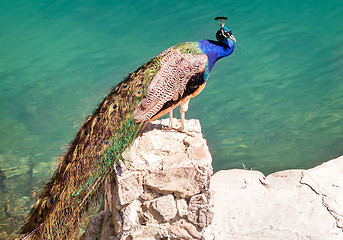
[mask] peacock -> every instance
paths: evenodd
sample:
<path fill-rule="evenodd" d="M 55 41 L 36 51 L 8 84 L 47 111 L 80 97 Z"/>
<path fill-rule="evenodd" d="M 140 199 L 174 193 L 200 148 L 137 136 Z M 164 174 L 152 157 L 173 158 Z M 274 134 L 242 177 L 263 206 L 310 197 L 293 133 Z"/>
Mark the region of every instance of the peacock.
<path fill-rule="evenodd" d="M 125 77 L 123 81 L 113 88 L 93 113 L 82 125 L 49 182 L 46 185 L 31 211 L 27 221 L 20 231 L 21 239 L 72 239 L 78 234 L 80 226 L 85 224 L 85 220 L 98 204 L 101 198 L 106 177 L 113 172 L 116 164 L 121 158 L 123 151 L 129 147 L 144 128 L 147 123 L 169 113 L 170 121 L 169 128 L 173 128 L 172 112 L 175 107 L 180 105 L 181 126 L 179 130 L 184 131 L 184 120 L 190 99 L 200 93 L 205 86 L 210 73 L 217 60 L 228 56 L 233 52 L 236 40 L 231 31 L 225 24 L 226 17 L 216 17 L 221 27 L 216 34 L 217 41 L 209 40 L 182 43 L 167 49 Z"/>

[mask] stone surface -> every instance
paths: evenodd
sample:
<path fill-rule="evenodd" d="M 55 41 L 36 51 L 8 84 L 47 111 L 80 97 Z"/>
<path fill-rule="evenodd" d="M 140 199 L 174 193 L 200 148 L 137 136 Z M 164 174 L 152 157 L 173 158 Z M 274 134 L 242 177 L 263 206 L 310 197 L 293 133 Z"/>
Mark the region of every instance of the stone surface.
<path fill-rule="evenodd" d="M 142 212 L 141 205 L 140 201 L 136 200 L 135 199 L 132 203 L 125 207 L 123 211 L 122 212 L 123 225 L 122 228 L 124 231 L 128 231 L 129 230 L 133 227 L 137 225 L 139 220 L 138 217 L 139 212 Z"/>
<path fill-rule="evenodd" d="M 145 178 L 145 185 L 150 188 L 158 192 L 165 193 L 173 193 L 177 196 L 183 198 L 192 196 L 200 192 L 206 182 L 202 181 L 197 181 L 197 179 L 202 179 L 206 178 L 206 173 L 202 172 L 193 166 L 185 167 L 187 166 L 181 167 L 175 166 L 175 167 L 167 169 L 163 171 L 154 173 Z M 183 158 L 186 159 L 186 157 Z"/>
<path fill-rule="evenodd" d="M 188 220 L 201 228 L 203 228 L 211 224 L 213 217 L 214 214 L 210 205 L 209 200 L 205 195 L 206 194 L 198 194 L 200 195 L 193 196 L 190 200 L 188 208 L 188 212 L 187 216 Z"/>
<path fill-rule="evenodd" d="M 136 172 L 129 172 L 131 173 L 123 174 L 117 174 L 117 183 L 118 189 L 117 194 L 118 202 L 120 205 L 124 205 L 130 203 L 143 193 L 142 179 L 142 175 L 140 173 Z"/>
<path fill-rule="evenodd" d="M 212 172 L 211 159 L 206 142 L 202 137 L 199 121 L 193 120 L 186 121 L 187 133 L 164 130 L 168 125 L 168 120 L 151 122 L 141 137 L 136 140 L 132 147 L 123 154 L 125 164 L 121 164 L 116 170 L 116 174 L 106 185 L 104 210 L 98 214 L 84 235 L 84 239 L 187 239 L 267 240 L 301 239 L 305 240 L 343 240 L 343 156 L 308 170 L 288 170 L 264 176 L 261 172 L 236 169 L 216 172 L 211 178 Z"/>
<path fill-rule="evenodd" d="M 317 194 L 322 197 L 323 204 L 327 209 L 332 216 L 336 219 L 337 227 L 343 229 L 343 156 L 341 157 L 322 164 L 319 166 L 304 172 L 301 181 L 302 184 L 306 184 L 308 186 Z"/>
<path fill-rule="evenodd" d="M 187 202 L 183 199 L 176 199 L 176 204 L 179 216 L 182 217 L 186 215 L 187 215 L 188 211 L 188 207 Z"/>
<path fill-rule="evenodd" d="M 334 240 L 343 239 L 343 230 L 342 226 L 343 212 L 343 156 L 308 170 L 291 170 L 274 173 L 265 177 L 261 172 L 244 170 L 230 170 L 220 171 L 213 175 L 211 182 L 213 189 L 214 216 L 212 224 L 208 229 L 207 240 L 212 238 L 219 239 L 237 239 L 241 240 L 260 239 L 268 240 L 281 239 L 299 239 Z"/>
<path fill-rule="evenodd" d="M 163 237 L 167 237 L 169 239 L 201 239 L 202 237 L 202 232 L 197 229 L 194 225 L 187 221 L 182 219 L 182 220 L 176 222 L 171 224 L 166 225 L 167 233 L 168 234 Z"/>
<path fill-rule="evenodd" d="M 86 231 L 88 239 L 95 239 L 104 236 L 104 226 L 108 232 L 115 232 L 117 236 L 107 235 L 112 239 L 201 239 L 205 228 L 209 225 L 212 219 L 212 210 L 207 197 L 211 196 L 210 189 L 210 179 L 213 172 L 211 164 L 212 160 L 206 142 L 202 137 L 199 120 L 186 120 L 185 125 L 186 133 L 173 130 L 166 130 L 170 121 L 166 119 L 149 123 L 141 136 L 137 138 L 131 148 L 126 150 L 122 155 L 124 161 L 116 168 L 115 175 L 105 184 L 104 207 L 104 216 L 111 216 L 114 230 L 107 230 L 112 225 L 105 223 L 110 218 L 96 217 L 101 223 L 93 223 L 94 227 L 89 227 L 90 230 Z M 177 123 L 176 118 L 173 123 Z"/>
<path fill-rule="evenodd" d="M 158 222 L 166 222 L 172 219 L 176 216 L 177 212 L 176 204 L 174 198 L 170 193 L 169 195 L 163 196 L 150 201 L 146 204 L 154 211 L 152 212 L 157 213 L 158 216 L 155 216 L 159 219 Z"/>

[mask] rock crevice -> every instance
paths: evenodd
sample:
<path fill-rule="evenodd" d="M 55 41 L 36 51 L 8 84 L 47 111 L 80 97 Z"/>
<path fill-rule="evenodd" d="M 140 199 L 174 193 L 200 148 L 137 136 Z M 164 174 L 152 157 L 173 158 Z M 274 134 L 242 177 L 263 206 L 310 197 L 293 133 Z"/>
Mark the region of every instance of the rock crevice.
<path fill-rule="evenodd" d="M 342 157 L 332 160 L 312 169 L 303 172 L 303 174 L 300 180 L 300 184 L 303 184 L 307 186 L 317 195 L 321 196 L 322 200 L 322 204 L 327 210 L 335 220 L 337 228 L 343 229 L 343 175 L 343 155 Z"/>

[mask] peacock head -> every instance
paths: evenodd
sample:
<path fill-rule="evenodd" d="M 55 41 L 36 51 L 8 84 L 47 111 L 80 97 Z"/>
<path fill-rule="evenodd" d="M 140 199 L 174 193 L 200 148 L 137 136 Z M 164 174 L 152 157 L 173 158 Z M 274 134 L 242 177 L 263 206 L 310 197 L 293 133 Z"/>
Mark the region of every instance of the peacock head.
<path fill-rule="evenodd" d="M 227 17 L 216 17 L 215 20 L 217 20 L 220 26 L 220 29 L 217 31 L 216 36 L 216 37 L 219 42 L 223 42 L 227 40 L 227 37 L 235 42 L 236 42 L 236 40 L 232 33 L 232 32 L 229 28 L 225 26 L 225 22 L 227 19 Z"/>

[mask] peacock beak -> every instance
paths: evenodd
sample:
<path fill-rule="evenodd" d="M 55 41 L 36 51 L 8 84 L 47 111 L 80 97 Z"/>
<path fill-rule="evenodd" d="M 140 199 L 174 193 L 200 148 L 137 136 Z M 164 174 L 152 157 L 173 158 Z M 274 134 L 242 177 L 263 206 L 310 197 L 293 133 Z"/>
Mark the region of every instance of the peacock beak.
<path fill-rule="evenodd" d="M 236 40 L 234 36 L 232 35 L 234 34 L 230 34 L 229 37 L 229 38 L 235 42 L 236 42 Z"/>
<path fill-rule="evenodd" d="M 235 42 L 236 42 L 236 40 L 232 33 L 230 29 L 227 30 L 229 31 L 227 31 L 223 29 L 221 29 L 222 35 L 226 37 L 227 38 L 229 38 Z"/>

